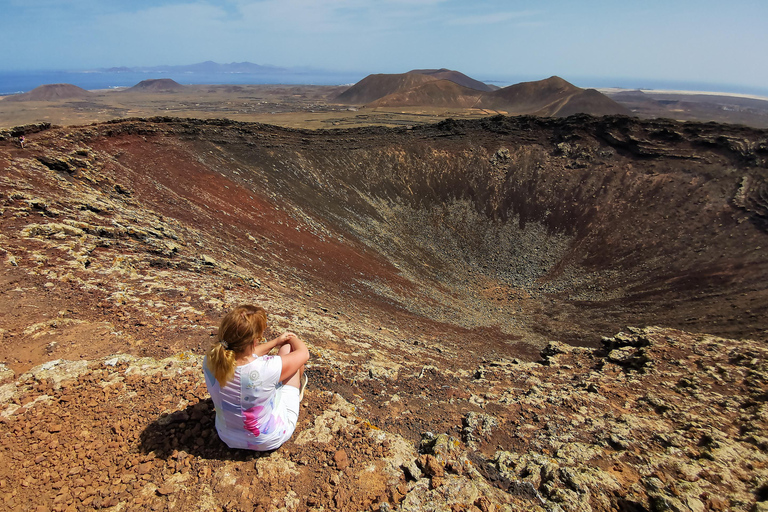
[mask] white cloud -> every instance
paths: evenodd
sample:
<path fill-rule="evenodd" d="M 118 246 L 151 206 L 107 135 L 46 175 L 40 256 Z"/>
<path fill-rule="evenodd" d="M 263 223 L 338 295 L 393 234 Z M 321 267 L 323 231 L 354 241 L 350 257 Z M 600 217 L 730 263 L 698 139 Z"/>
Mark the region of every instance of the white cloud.
<path fill-rule="evenodd" d="M 384 30 L 406 30 L 411 26 L 421 24 L 425 20 L 434 19 L 439 11 L 438 6 L 449 0 L 319 0 L 264 0 L 256 1 L 236 0 L 243 21 L 262 24 L 267 19 L 272 27 L 281 27 L 289 32 L 315 33 L 356 34 L 361 36 Z"/>

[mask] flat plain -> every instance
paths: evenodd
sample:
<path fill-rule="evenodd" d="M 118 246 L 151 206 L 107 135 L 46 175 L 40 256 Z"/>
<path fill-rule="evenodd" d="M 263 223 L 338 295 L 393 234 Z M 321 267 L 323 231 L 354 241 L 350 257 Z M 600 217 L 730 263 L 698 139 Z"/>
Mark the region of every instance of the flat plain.
<path fill-rule="evenodd" d="M 437 122 L 446 118 L 481 118 L 505 112 L 476 109 L 416 108 L 377 108 L 369 109 L 336 103 L 333 99 L 345 90 L 345 86 L 273 85 L 191 85 L 178 92 L 131 92 L 127 90 L 95 90 L 89 99 L 67 99 L 51 101 L 6 101 L 8 97 L 0 98 L 0 126 L 8 127 L 46 121 L 59 126 L 80 125 L 111 120 L 162 115 L 205 119 L 224 118 L 237 121 L 262 123 L 291 128 L 322 129 L 377 125 L 396 126 Z"/>
<path fill-rule="evenodd" d="M 159 116 L 206 119 L 224 118 L 236 121 L 262 123 L 290 128 L 327 129 L 369 126 L 402 126 L 428 124 L 448 119 L 477 119 L 499 114 L 510 115 L 508 111 L 478 108 L 419 106 L 383 107 L 343 104 L 335 99 L 349 86 L 279 85 L 187 85 L 173 91 L 136 91 L 127 89 L 93 90 L 89 97 L 38 101 L 8 101 L 12 96 L 0 97 L 0 127 L 10 127 L 39 122 L 47 122 L 59 126 L 82 125 L 110 120 Z M 726 94 L 694 94 L 682 91 L 637 91 L 612 89 L 601 91 L 625 107 L 640 119 L 665 118 L 681 121 L 711 121 L 762 128 L 768 127 L 768 99 L 748 98 Z"/>

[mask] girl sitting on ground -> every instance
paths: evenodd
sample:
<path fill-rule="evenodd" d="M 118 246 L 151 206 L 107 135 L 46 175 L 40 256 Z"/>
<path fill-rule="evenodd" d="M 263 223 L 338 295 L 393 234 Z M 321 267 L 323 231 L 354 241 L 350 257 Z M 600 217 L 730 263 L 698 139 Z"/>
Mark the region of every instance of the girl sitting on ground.
<path fill-rule="evenodd" d="M 292 333 L 286 332 L 268 342 L 263 337 L 268 322 L 264 308 L 251 305 L 242 305 L 225 315 L 221 322 L 216 340 L 204 359 L 204 377 L 216 411 L 215 425 L 219 436 L 230 448 L 237 448 L 264 451 L 276 449 L 289 439 L 294 432 L 307 379 L 304 373 L 304 364 L 308 361 L 309 353 L 305 343 Z M 276 356 L 267 355 L 275 347 L 279 348 Z"/>

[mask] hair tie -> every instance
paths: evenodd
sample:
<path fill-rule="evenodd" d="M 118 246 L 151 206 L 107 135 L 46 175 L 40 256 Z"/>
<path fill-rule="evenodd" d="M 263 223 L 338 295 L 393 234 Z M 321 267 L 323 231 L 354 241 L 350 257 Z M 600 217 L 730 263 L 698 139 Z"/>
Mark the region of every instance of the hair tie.
<path fill-rule="evenodd" d="M 225 340 L 221 340 L 220 343 L 222 347 L 226 350 L 229 350 L 229 346 L 227 341 Z"/>

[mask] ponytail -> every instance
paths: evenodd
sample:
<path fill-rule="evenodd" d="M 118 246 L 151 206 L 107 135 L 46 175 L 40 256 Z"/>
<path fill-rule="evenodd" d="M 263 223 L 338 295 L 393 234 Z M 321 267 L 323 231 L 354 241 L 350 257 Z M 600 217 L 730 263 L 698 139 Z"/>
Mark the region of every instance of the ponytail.
<path fill-rule="evenodd" d="M 208 352 L 208 366 L 221 387 L 234 377 L 237 356 L 249 349 L 254 340 L 261 338 L 266 328 L 266 311 L 261 307 L 249 305 L 240 305 L 226 315 L 221 322 L 214 344 Z"/>
<path fill-rule="evenodd" d="M 208 366 L 221 387 L 225 386 L 227 382 L 233 378 L 235 372 L 236 358 L 234 351 L 230 350 L 226 350 L 222 344 L 217 342 L 207 353 Z"/>

